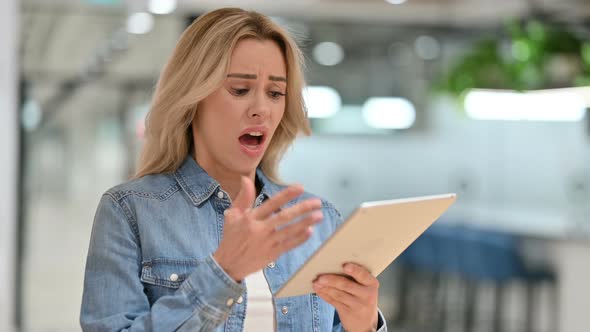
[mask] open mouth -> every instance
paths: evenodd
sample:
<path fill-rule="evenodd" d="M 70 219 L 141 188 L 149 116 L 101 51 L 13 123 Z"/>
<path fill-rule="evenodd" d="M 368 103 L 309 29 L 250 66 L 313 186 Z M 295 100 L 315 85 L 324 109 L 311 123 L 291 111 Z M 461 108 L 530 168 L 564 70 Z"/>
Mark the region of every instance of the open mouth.
<path fill-rule="evenodd" d="M 240 143 L 245 146 L 251 149 L 256 149 L 261 146 L 264 142 L 265 137 L 263 133 L 259 132 L 251 132 L 240 136 L 239 139 Z"/>

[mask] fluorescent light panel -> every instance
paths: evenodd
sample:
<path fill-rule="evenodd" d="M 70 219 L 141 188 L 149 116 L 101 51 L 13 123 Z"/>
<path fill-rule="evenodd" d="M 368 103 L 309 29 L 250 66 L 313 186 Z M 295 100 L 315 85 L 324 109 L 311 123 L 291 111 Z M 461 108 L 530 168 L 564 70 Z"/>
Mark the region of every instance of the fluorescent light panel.
<path fill-rule="evenodd" d="M 127 20 L 127 32 L 134 34 L 145 34 L 151 31 L 154 25 L 154 21 L 153 17 L 150 13 L 144 12 L 137 12 L 130 15 Z"/>
<path fill-rule="evenodd" d="M 541 90 L 521 93 L 521 92 L 501 90 L 472 90 L 467 93 L 465 100 L 465 108 L 468 115 L 472 118 L 480 120 L 532 121 L 544 121 L 569 122 L 579 121 L 584 118 L 588 104 L 583 96 L 575 91 L 565 90 Z"/>
<path fill-rule="evenodd" d="M 370 97 L 364 104 L 362 110 L 363 118 L 368 125 L 375 128 L 384 129 L 405 129 L 409 128 L 414 124 L 416 115 L 414 106 L 408 99 L 393 97 Z"/>
<path fill-rule="evenodd" d="M 150 0 L 148 4 L 149 11 L 154 14 L 158 14 L 163 15 L 172 13 L 176 8 L 177 6 L 177 1 L 175 0 Z"/>
<path fill-rule="evenodd" d="M 308 86 L 303 91 L 304 100 L 307 107 L 309 118 L 327 118 L 336 114 L 342 106 L 341 98 L 338 92 L 334 88 L 326 86 Z"/>
<path fill-rule="evenodd" d="M 388 3 L 394 5 L 398 5 L 402 4 L 406 2 L 406 0 L 384 0 Z"/>

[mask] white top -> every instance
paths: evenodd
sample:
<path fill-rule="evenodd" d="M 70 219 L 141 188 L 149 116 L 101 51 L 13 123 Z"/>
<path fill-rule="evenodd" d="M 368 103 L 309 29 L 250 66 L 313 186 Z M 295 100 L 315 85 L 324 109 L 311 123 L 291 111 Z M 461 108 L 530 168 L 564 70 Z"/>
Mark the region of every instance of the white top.
<path fill-rule="evenodd" d="M 260 332 L 275 331 L 275 322 L 274 305 L 271 292 L 262 270 L 246 277 L 247 297 L 246 313 L 244 325 L 244 332 Z"/>

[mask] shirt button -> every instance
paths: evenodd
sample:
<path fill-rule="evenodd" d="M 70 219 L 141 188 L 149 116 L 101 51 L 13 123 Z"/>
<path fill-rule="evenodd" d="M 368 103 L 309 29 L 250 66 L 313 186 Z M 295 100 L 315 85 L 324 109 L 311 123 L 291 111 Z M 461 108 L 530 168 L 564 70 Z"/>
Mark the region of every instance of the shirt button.
<path fill-rule="evenodd" d="M 227 306 L 229 307 L 233 305 L 234 301 L 232 298 L 229 298 L 226 303 Z"/>
<path fill-rule="evenodd" d="M 237 300 L 236 302 L 239 304 L 241 304 L 243 302 L 243 298 L 241 295 Z"/>
<path fill-rule="evenodd" d="M 281 310 L 281 312 L 285 315 L 287 315 L 288 311 L 288 307 L 287 306 L 283 306 Z"/>
<path fill-rule="evenodd" d="M 276 266 L 275 263 L 276 262 L 270 262 L 267 266 L 270 268 L 274 268 Z"/>
<path fill-rule="evenodd" d="M 170 275 L 169 279 L 174 282 L 178 280 L 178 275 L 174 273 Z"/>
<path fill-rule="evenodd" d="M 217 195 L 219 199 L 223 199 L 224 197 L 224 193 L 221 191 L 220 190 L 217 194 Z"/>

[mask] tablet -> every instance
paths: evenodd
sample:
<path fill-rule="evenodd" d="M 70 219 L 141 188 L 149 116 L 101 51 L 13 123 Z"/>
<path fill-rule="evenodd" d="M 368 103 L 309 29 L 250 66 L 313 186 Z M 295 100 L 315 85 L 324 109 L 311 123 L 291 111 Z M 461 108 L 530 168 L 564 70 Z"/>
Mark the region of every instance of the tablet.
<path fill-rule="evenodd" d="M 366 267 L 375 278 L 456 201 L 456 193 L 447 194 L 362 203 L 347 219 L 293 275 L 273 296 L 280 298 L 314 293 L 312 283 L 318 275 L 330 273 L 343 275 L 342 267 L 345 262 L 353 262 Z"/>

